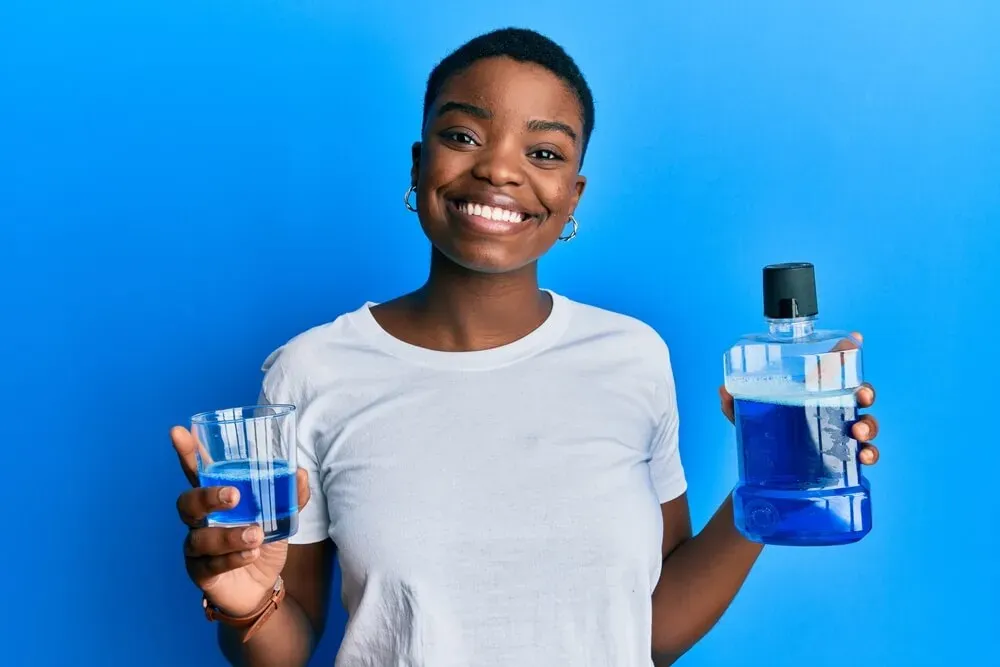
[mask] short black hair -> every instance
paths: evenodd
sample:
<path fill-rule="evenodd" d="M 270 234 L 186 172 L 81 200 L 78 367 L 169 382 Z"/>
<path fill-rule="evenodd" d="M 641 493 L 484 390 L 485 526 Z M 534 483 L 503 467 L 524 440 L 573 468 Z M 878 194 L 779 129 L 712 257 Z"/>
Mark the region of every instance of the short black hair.
<path fill-rule="evenodd" d="M 581 163 L 594 127 L 595 110 L 592 92 L 578 66 L 562 47 L 550 39 L 533 30 L 510 27 L 495 30 L 473 38 L 451 53 L 435 66 L 428 79 L 424 100 L 423 118 L 425 125 L 432 105 L 448 79 L 480 60 L 495 57 L 505 57 L 518 62 L 536 64 L 548 70 L 564 82 L 577 97 L 582 111 L 583 125 Z"/>

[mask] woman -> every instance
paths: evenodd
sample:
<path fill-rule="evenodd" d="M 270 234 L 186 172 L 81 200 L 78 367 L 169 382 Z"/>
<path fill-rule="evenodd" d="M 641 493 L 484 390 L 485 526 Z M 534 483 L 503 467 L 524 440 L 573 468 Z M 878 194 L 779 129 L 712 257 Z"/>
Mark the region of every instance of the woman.
<path fill-rule="evenodd" d="M 559 46 L 532 31 L 506 29 L 475 38 L 440 63 L 427 82 L 422 140 L 412 147 L 411 187 L 405 200 L 433 245 L 429 278 L 421 289 L 384 304 L 370 304 L 299 336 L 271 355 L 265 364 L 263 400 L 298 405 L 300 529 L 290 541 L 261 545 L 260 529 L 202 528 L 206 513 L 236 505 L 234 489 L 194 487 L 177 500 L 181 516 L 191 528 L 185 547 L 188 572 L 204 594 L 211 619 L 222 617 L 221 649 L 234 665 L 305 665 L 324 625 L 334 553 L 343 565 L 343 596 L 350 618 L 336 663 L 344 667 L 403 665 L 454 666 L 668 665 L 703 636 L 727 608 L 762 549 L 737 533 L 728 499 L 701 533 L 693 538 L 677 441 L 678 418 L 668 348 L 651 328 L 630 318 L 574 302 L 538 287 L 535 262 L 559 240 L 570 241 L 579 230 L 573 214 L 586 185 L 579 171 L 594 122 L 592 94 L 575 64 Z M 195 445 L 189 432 L 177 426 L 171 436 L 187 477 L 196 485 Z M 867 415 L 853 426 L 855 438 L 868 443 L 878 427 Z M 878 450 L 867 444 L 859 456 L 874 464 Z M 875 398 L 868 386 L 858 393 L 864 407 Z M 732 398 L 722 391 L 722 408 L 731 419 Z"/>

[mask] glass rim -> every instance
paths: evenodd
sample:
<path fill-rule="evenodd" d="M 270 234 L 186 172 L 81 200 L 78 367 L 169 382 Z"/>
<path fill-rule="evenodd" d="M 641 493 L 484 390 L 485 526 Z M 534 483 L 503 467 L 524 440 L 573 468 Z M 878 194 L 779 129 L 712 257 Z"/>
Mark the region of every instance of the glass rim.
<path fill-rule="evenodd" d="M 292 404 L 262 404 L 239 406 L 201 412 L 196 414 L 191 417 L 192 424 L 202 425 L 233 424 L 262 419 L 273 419 L 285 417 L 295 412 L 296 406 Z M 245 416 L 249 413 L 264 409 L 271 409 L 275 413 L 256 416 Z M 229 418 L 219 418 L 218 414 L 238 410 L 241 416 Z"/>

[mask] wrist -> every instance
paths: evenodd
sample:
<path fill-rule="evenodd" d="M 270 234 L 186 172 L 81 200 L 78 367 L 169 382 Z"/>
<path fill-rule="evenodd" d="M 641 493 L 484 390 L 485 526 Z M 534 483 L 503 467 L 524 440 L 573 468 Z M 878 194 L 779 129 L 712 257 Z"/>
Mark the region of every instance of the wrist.
<path fill-rule="evenodd" d="M 222 604 L 216 603 L 210 592 L 204 592 L 203 608 L 212 610 L 227 617 L 240 618 L 250 616 L 262 609 L 272 596 L 275 586 L 280 578 L 279 576 L 275 581 L 268 585 L 264 591 L 258 595 L 254 595 L 252 598 L 243 596 L 239 601 Z"/>
<path fill-rule="evenodd" d="M 270 617 L 278 608 L 285 596 L 285 591 L 282 578 L 279 576 L 264 598 L 253 608 L 249 610 L 231 609 L 223 609 L 210 602 L 207 596 L 203 596 L 202 604 L 207 620 L 211 622 L 217 621 L 224 625 L 243 631 L 243 642 L 247 641 Z"/>

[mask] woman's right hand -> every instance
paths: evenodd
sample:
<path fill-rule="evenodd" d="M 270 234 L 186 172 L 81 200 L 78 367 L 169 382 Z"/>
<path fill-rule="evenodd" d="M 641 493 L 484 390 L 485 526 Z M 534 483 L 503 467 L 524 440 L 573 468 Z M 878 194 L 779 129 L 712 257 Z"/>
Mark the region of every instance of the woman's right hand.
<path fill-rule="evenodd" d="M 287 539 L 262 545 L 263 533 L 261 527 L 256 525 L 229 528 L 205 526 L 205 519 L 211 512 L 234 508 L 239 501 L 239 493 L 234 487 L 200 487 L 197 474 L 196 439 L 189 430 L 178 426 L 171 429 L 171 438 L 182 468 L 193 488 L 181 494 L 177 501 L 177 508 L 182 520 L 190 529 L 183 545 L 187 571 L 193 582 L 203 591 L 210 602 L 230 616 L 244 616 L 257 610 L 269 595 L 285 563 L 288 547 Z M 309 500 L 308 474 L 300 468 L 296 477 L 299 509 L 303 508 Z"/>

